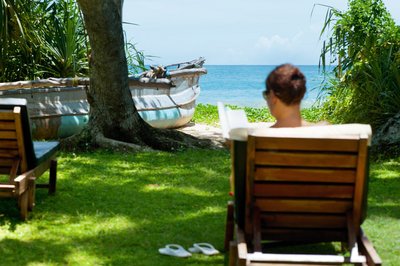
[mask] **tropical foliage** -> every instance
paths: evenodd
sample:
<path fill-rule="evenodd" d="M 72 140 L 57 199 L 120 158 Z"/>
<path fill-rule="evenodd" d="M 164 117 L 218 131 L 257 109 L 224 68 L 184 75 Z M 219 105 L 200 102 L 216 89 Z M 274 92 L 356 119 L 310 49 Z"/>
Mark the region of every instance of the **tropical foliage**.
<path fill-rule="evenodd" d="M 43 57 L 38 67 L 40 73 L 51 76 L 70 77 L 78 75 L 87 75 L 88 69 L 88 42 L 79 8 L 73 0 L 55 1 L 50 5 L 46 7 L 42 26 L 38 30 L 41 36 L 42 51 Z"/>
<path fill-rule="evenodd" d="M 86 75 L 88 71 L 88 62 L 87 53 L 88 47 L 82 19 L 77 4 L 72 0 L 59 1 L 45 0 L 38 1 L 26 0 L 0 0 L 0 33 L 1 37 L 0 62 L 0 80 L 7 81 L 26 79 L 34 79 L 40 77 L 60 77 Z"/>
<path fill-rule="evenodd" d="M 326 101 L 322 104 L 324 115 L 333 122 L 354 122 L 369 123 L 376 128 L 381 125 L 400 110 L 400 27 L 396 25 L 390 14 L 385 7 L 381 0 L 349 0 L 347 11 L 342 12 L 332 7 L 328 7 L 325 23 L 320 36 L 326 35 L 321 55 L 321 62 L 323 67 L 329 63 L 334 65 L 334 76 L 324 88 L 324 92 Z"/>
<path fill-rule="evenodd" d="M 0 76 L 1 80 L 15 80 L 17 76 L 24 76 L 22 77 L 32 76 L 32 72 L 34 72 L 33 64 L 31 64 L 37 60 L 38 54 L 35 45 L 28 40 L 34 39 L 32 28 L 34 24 L 36 9 L 33 9 L 33 5 L 31 1 L 0 0 L 0 66 Z M 25 14 L 24 16 L 20 16 L 20 14 Z M 29 10 L 32 12 L 25 12 Z"/>
<path fill-rule="evenodd" d="M 78 4 L 73 0 L 0 0 L 0 81 L 31 80 L 38 78 L 88 76 L 90 48 L 81 13 Z M 143 51 L 138 50 L 134 44 L 127 42 L 125 45 L 130 74 L 135 74 L 145 70 L 145 56 Z"/>
<path fill-rule="evenodd" d="M 149 57 L 145 55 L 143 51 L 137 49 L 136 45 L 131 42 L 126 42 L 125 45 L 125 49 L 128 67 L 128 69 L 129 75 L 133 75 L 137 74 L 146 70 L 145 61 L 145 59 Z"/>

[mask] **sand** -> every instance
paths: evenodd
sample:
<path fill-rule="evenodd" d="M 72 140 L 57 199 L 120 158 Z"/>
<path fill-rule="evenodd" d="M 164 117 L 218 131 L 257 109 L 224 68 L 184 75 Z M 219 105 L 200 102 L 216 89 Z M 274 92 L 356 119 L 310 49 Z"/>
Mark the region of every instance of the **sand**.
<path fill-rule="evenodd" d="M 222 136 L 222 132 L 220 128 L 202 124 L 195 123 L 191 122 L 186 125 L 185 126 L 178 129 L 176 129 L 185 133 L 189 134 L 201 139 L 209 139 L 216 145 L 220 147 L 222 147 L 225 142 L 224 138 Z"/>

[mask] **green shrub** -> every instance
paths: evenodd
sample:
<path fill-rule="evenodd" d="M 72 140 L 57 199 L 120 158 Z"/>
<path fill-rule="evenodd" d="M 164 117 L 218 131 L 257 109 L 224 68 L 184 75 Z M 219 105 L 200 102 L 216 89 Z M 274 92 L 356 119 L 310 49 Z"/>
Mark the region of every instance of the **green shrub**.
<path fill-rule="evenodd" d="M 88 71 L 88 43 L 86 36 L 80 11 L 76 2 L 71 0 L 55 1 L 48 0 L 38 1 L 30 1 L 26 0 L 14 1 L 6 0 L 0 2 L 0 46 L 0 81 L 9 81 L 53 77 L 72 77 L 76 76 L 87 75 Z"/>
<path fill-rule="evenodd" d="M 400 27 L 396 25 L 381 0 L 349 0 L 349 10 L 342 12 L 330 7 L 327 12 L 327 18 L 321 34 L 327 33 L 328 37 L 324 44 L 321 56 L 321 62 L 324 67 L 329 54 L 331 64 L 335 64 L 334 75 L 329 84 L 323 88 L 326 101 L 322 103 L 323 118 L 328 119 L 332 122 L 351 122 L 370 123 L 374 128 L 378 128 L 400 110 Z"/>

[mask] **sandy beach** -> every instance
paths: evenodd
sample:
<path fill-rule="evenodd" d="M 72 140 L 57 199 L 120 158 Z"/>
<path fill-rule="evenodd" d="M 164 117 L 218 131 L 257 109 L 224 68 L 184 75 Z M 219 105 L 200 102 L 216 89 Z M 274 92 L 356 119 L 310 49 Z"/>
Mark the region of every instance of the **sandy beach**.
<path fill-rule="evenodd" d="M 224 142 L 225 142 L 224 138 L 222 136 L 222 132 L 220 128 L 219 127 L 215 127 L 203 124 L 201 124 L 190 122 L 192 123 L 189 123 L 185 126 L 178 129 L 176 129 L 180 131 L 194 136 L 201 139 L 209 139 L 217 146 L 222 147 Z"/>
<path fill-rule="evenodd" d="M 225 141 L 225 140 L 222 136 L 222 131 L 220 127 L 216 127 L 208 125 L 190 122 L 186 126 L 176 129 L 183 132 L 194 136 L 201 139 L 210 139 L 216 146 L 221 147 L 227 147 L 224 145 Z M 268 128 L 274 123 L 272 122 L 257 122 L 255 123 L 250 123 L 251 128 L 256 128 L 260 129 L 264 128 Z"/>

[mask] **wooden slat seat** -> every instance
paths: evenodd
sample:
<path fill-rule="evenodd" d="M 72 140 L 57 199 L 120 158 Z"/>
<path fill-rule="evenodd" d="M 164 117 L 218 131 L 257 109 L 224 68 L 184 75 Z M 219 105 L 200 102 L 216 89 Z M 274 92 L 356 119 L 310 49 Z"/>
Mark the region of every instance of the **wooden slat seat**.
<path fill-rule="evenodd" d="M 28 211 L 34 207 L 35 186 L 48 187 L 51 195 L 56 191 L 56 171 L 57 165 L 56 160 L 56 156 L 59 145 L 57 141 L 49 142 L 33 142 L 31 137 L 29 119 L 27 108 L 27 103 L 25 99 L 5 98 L 0 98 L 0 173 L 9 177 L 7 183 L 0 183 L 0 197 L 13 197 L 18 199 L 18 203 L 20 210 L 20 215 L 22 219 L 27 219 Z M 48 183 L 41 185 L 36 185 L 36 178 L 40 176 L 49 169 L 50 171 Z"/>
<path fill-rule="evenodd" d="M 367 162 L 368 153 L 367 138 L 364 134 L 354 135 L 349 136 L 331 137 L 309 136 L 305 137 L 249 136 L 247 141 L 245 182 L 240 181 L 245 187 L 245 192 L 239 193 L 240 199 L 235 198 L 235 205 L 241 201 L 245 202 L 241 209 L 242 213 L 236 212 L 236 221 L 242 221 L 236 225 L 236 239 L 231 242 L 230 254 L 231 266 L 237 261 L 241 265 L 282 265 L 291 264 L 307 265 L 311 264 L 334 265 L 345 263 L 372 265 L 381 265 L 381 260 L 363 234 L 361 228 L 366 208 Z M 262 245 L 272 241 L 286 243 L 298 243 L 331 242 L 336 241 L 347 242 L 350 250 L 350 256 L 295 255 L 263 253 Z M 232 214 L 228 220 L 234 218 Z M 227 213 L 235 213 L 231 210 Z M 227 228 L 227 232 L 233 230 Z"/>

